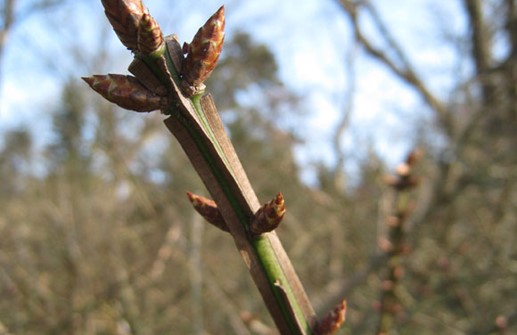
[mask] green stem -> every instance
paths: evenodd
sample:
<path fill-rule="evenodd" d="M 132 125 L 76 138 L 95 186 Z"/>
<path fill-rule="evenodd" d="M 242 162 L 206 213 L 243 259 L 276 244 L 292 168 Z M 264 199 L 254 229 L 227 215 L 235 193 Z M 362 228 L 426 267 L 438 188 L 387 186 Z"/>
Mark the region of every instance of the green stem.
<path fill-rule="evenodd" d="M 260 262 L 264 272 L 269 280 L 269 284 L 285 317 L 289 322 L 292 331 L 295 332 L 297 327 L 297 319 L 304 323 L 302 326 L 307 334 L 310 334 L 310 328 L 298 304 L 280 263 L 268 239 L 263 235 L 252 238 L 252 244 Z M 202 147 L 202 141 L 197 140 L 199 150 L 204 153 L 205 159 L 226 195 L 245 230 L 249 233 L 249 223 L 252 219 L 246 216 L 224 178 L 224 173 L 217 171 L 216 164 L 211 164 L 212 159 L 206 150 Z M 219 142 L 205 117 L 205 113 L 201 108 L 198 96 L 194 96 L 193 104 L 197 114 L 201 119 L 208 132 L 213 138 L 219 153 L 229 168 L 231 168 L 227 158 L 224 154 Z M 285 290 L 290 303 L 296 315 L 290 315 L 290 309 L 278 291 L 279 289 L 276 285 L 279 281 Z M 194 138 L 199 138 L 199 134 L 191 133 Z M 191 130 L 193 127 L 186 127 Z"/>
<path fill-rule="evenodd" d="M 214 117 L 215 110 L 209 111 L 204 110 L 201 102 L 202 94 L 185 99 L 179 90 L 178 85 L 181 77 L 170 58 L 168 47 L 165 51 L 144 61 L 149 64 L 154 64 L 154 71 L 158 70 L 160 64 L 166 64 L 172 78 L 167 83 L 171 88 L 172 96 L 178 97 L 165 112 L 173 118 L 170 123 L 178 122 L 182 128 L 175 131 L 182 132 L 181 136 L 172 130 L 180 142 L 216 201 L 227 221 L 234 216 L 244 233 L 236 233 L 234 237 L 238 243 L 250 245 L 248 250 L 254 253 L 254 257 L 261 270 L 263 279 L 254 278 L 262 293 L 266 291 L 274 303 L 280 315 L 272 315 L 276 323 L 280 322 L 279 327 L 289 334 L 302 335 L 311 334 L 311 328 L 310 323 L 314 317 L 313 312 L 294 271 L 281 246 L 272 244 L 270 234 L 265 234 L 258 236 L 251 236 L 248 226 L 257 208 L 241 199 L 248 198 L 256 198 L 252 189 L 242 188 L 242 184 L 249 184 L 244 172 L 240 170 L 240 162 L 236 162 L 237 158 L 226 156 L 227 150 L 234 150 L 229 141 L 226 134 L 222 128 L 213 128 L 212 124 Z M 221 194 L 226 199 L 230 208 L 221 209 Z M 292 282 L 296 282 L 298 290 L 293 290 Z M 225 216 L 229 209 L 234 214 Z M 164 58 L 156 60 L 155 56 L 162 57 L 163 54 Z M 284 256 L 279 259 L 278 252 Z M 158 77 L 163 78 L 164 72 Z M 167 125 L 171 129 L 168 120 Z M 304 304 L 302 309 L 300 303 Z"/>
<path fill-rule="evenodd" d="M 268 239 L 263 236 L 259 236 L 254 239 L 253 244 L 255 250 L 268 279 L 272 290 L 274 293 L 282 312 L 289 322 L 292 333 L 297 333 L 299 332 L 298 328 L 301 327 L 305 334 L 311 334 L 311 329 L 298 303 L 288 280 L 283 272 L 281 264 L 276 256 L 272 247 Z M 278 282 L 280 283 L 285 291 L 288 300 L 287 303 L 279 292 Z M 291 307 L 295 314 L 296 315 L 291 315 Z M 288 302 L 289 306 L 286 305 Z"/>
<path fill-rule="evenodd" d="M 203 110 L 200 103 L 202 96 L 205 92 L 191 96 L 190 100 L 192 101 L 194 109 L 201 121 L 203 127 L 208 135 L 212 140 L 215 145 L 218 152 L 220 156 L 224 161 L 227 167 L 229 167 L 232 172 L 234 172 L 231 165 L 228 160 L 222 149 L 221 145 L 215 134 L 213 130 L 210 126 Z"/>
<path fill-rule="evenodd" d="M 268 280 L 269 288 L 275 297 L 276 302 L 280 309 L 284 319 L 288 325 L 292 334 L 311 334 L 310 326 L 301 308 L 299 307 L 297 299 L 283 270 L 282 265 L 268 239 L 267 234 L 253 237 L 249 233 L 249 229 L 248 225 L 252 218 L 249 214 L 249 210 L 242 208 L 240 203 L 229 184 L 228 177 L 234 178 L 234 174 L 227 174 L 219 169 L 216 160 L 211 154 L 204 143 L 203 137 L 211 134 L 217 151 L 227 168 L 228 160 L 225 156 L 221 147 L 213 131 L 207 132 L 211 129 L 199 102 L 193 102 L 194 109 L 202 121 L 203 128 L 207 130 L 204 134 L 200 134 L 187 118 L 181 112 L 171 110 L 171 114 L 178 122 L 182 123 L 184 127 L 189 133 L 203 157 L 204 163 L 209 169 L 217 181 L 219 186 L 230 203 L 233 211 L 239 219 L 240 223 L 250 237 L 251 244 L 263 271 Z M 281 293 L 278 284 L 284 290 L 287 302 Z"/>

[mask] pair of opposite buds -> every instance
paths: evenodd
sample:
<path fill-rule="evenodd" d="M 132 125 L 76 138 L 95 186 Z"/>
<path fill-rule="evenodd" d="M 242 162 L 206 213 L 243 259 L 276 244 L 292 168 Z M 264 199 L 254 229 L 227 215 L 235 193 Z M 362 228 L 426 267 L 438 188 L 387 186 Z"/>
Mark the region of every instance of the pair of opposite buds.
<path fill-rule="evenodd" d="M 271 201 L 263 205 L 254 215 L 249 225 L 249 230 L 252 236 L 257 236 L 272 231 L 277 228 L 285 215 L 286 209 L 283 194 L 279 193 Z M 213 200 L 188 192 L 186 193 L 195 210 L 209 223 L 224 231 L 229 232 L 229 229 L 225 221 L 216 204 Z"/>
<path fill-rule="evenodd" d="M 206 22 L 198 31 L 190 44 L 185 43 L 182 49 L 175 37 L 164 37 L 158 24 L 143 5 L 141 0 L 102 0 L 106 15 L 113 28 L 123 45 L 135 54 L 135 60 L 130 67 L 130 71 L 136 76 L 131 76 L 115 74 L 99 75 L 83 78 L 91 87 L 105 98 L 123 108 L 139 112 L 149 112 L 154 110 L 166 108 L 170 103 L 167 86 L 171 86 L 167 81 L 173 80 L 169 70 L 164 66 L 160 70 L 167 78 L 158 79 L 156 74 L 147 65 L 143 63 L 142 59 L 157 57 L 164 54 L 167 49 L 179 81 L 178 84 L 183 94 L 187 97 L 204 92 L 204 83 L 215 67 L 223 47 L 225 22 L 224 13 L 224 6 L 220 7 Z"/>

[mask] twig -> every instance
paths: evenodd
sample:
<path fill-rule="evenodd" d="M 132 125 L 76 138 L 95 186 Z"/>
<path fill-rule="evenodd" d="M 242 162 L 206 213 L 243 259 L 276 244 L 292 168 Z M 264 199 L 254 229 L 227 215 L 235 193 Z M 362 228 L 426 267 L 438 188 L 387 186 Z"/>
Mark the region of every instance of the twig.
<path fill-rule="evenodd" d="M 381 295 L 379 303 L 380 317 L 377 329 L 377 334 L 388 334 L 398 316 L 402 311 L 402 306 L 398 292 L 401 279 L 404 273 L 403 256 L 407 253 L 408 249 L 406 242 L 406 229 L 405 224 L 412 209 L 414 204 L 410 201 L 410 191 L 417 185 L 418 181 L 414 176 L 412 171 L 415 164 L 420 158 L 422 154 L 419 150 L 415 150 L 408 155 L 406 162 L 397 167 L 396 176 L 386 178 L 386 183 L 394 189 L 395 193 L 391 213 L 387 219 L 387 232 L 386 237 L 380 239 L 379 242 L 380 249 L 387 255 L 387 269 L 386 273 L 381 280 Z"/>
<path fill-rule="evenodd" d="M 157 108 L 170 117 L 165 120 L 165 124 L 178 140 L 212 197 L 213 201 L 201 198 L 190 193 L 189 197 L 199 211 L 220 228 L 229 231 L 279 331 L 283 334 L 303 335 L 307 334 L 331 335 L 341 326 L 345 319 L 346 304 L 345 300 L 319 322 L 315 319 L 315 314 L 299 279 L 274 230 L 280 222 L 285 211 L 284 200 L 280 193 L 272 201 L 261 207 L 224 128 L 210 95 L 204 93 L 204 81 L 214 68 L 220 54 L 224 37 L 224 7 L 220 8 L 199 30 L 191 43 L 181 48 L 174 36 L 163 37 L 160 28 L 139 0 L 103 0 L 107 15 L 121 41 L 136 55 L 129 69 L 135 76 L 107 75 L 83 78 L 89 85 L 107 99 L 125 108 L 140 112 L 148 112 Z"/>
<path fill-rule="evenodd" d="M 448 135 L 452 133 L 452 122 L 450 114 L 444 104 L 430 91 L 417 74 L 412 65 L 400 46 L 395 40 L 388 29 L 381 20 L 374 6 L 367 1 L 355 4 L 348 0 L 340 0 L 340 3 L 349 15 L 355 34 L 356 38 L 364 47 L 368 54 L 387 66 L 395 75 L 413 87 L 422 96 L 424 100 L 435 112 L 441 123 L 447 131 Z M 394 61 L 388 54 L 374 46 L 361 30 L 359 23 L 358 14 L 359 8 L 364 8 L 370 15 L 374 24 L 378 29 L 383 39 L 387 42 L 389 49 L 393 51 L 398 59 Z"/>

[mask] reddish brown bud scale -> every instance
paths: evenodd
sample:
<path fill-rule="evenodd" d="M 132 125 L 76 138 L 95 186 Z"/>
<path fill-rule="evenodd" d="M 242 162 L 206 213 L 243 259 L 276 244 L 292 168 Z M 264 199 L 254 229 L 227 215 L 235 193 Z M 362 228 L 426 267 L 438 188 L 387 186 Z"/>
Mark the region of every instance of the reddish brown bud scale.
<path fill-rule="evenodd" d="M 259 235 L 263 233 L 272 231 L 278 227 L 284 216 L 286 211 L 284 199 L 282 194 L 278 193 L 275 198 L 268 203 L 264 205 L 258 210 L 250 224 L 250 230 L 254 235 Z"/>
<path fill-rule="evenodd" d="M 194 194 L 190 192 L 187 192 L 187 195 L 195 210 L 209 223 L 226 232 L 229 232 L 229 229 L 226 224 L 216 204 L 213 200 Z"/>
<path fill-rule="evenodd" d="M 183 65 L 182 72 L 184 83 L 181 85 L 185 95 L 189 96 L 202 89 L 202 84 L 208 77 L 215 67 L 221 52 L 224 40 L 224 29 L 225 25 L 224 10 L 224 6 L 221 6 L 207 21 L 198 31 L 190 44 L 186 46 L 187 55 Z"/>
<path fill-rule="evenodd" d="M 91 77 L 83 77 L 82 79 L 89 84 L 89 86 L 105 98 L 123 108 L 139 112 L 148 112 L 162 108 L 167 105 L 167 98 L 158 96 L 154 94 L 142 85 L 135 77 L 115 74 L 109 74 L 107 75 L 95 75 Z"/>
<path fill-rule="evenodd" d="M 152 92 L 159 96 L 163 96 L 167 95 L 167 90 L 165 87 L 149 67 L 141 58 L 135 57 L 131 63 L 128 68 L 129 72 L 137 78 L 139 82 Z"/>
<path fill-rule="evenodd" d="M 149 13 L 143 5 L 141 0 L 102 0 L 102 3 L 105 9 L 105 13 L 114 30 L 122 43 L 125 46 L 130 50 L 134 52 L 138 52 L 138 30 L 140 25 L 140 21 L 143 15 Z"/>
<path fill-rule="evenodd" d="M 321 320 L 317 324 L 314 330 L 314 335 L 330 335 L 335 334 L 346 320 L 346 313 L 347 305 L 346 300 L 342 300 L 336 307 Z"/>
<path fill-rule="evenodd" d="M 176 73 L 180 74 L 182 72 L 182 68 L 185 58 L 183 53 L 182 48 L 178 40 L 176 35 L 171 35 L 173 36 L 167 36 L 166 39 L 166 46 L 168 50 L 168 53 L 170 58 L 173 63 Z"/>
<path fill-rule="evenodd" d="M 140 53 L 145 54 L 149 54 L 155 51 L 162 45 L 164 40 L 162 32 L 158 24 L 152 16 L 148 13 L 144 13 L 141 18 L 138 30 L 137 40 L 138 44 L 138 49 Z"/>

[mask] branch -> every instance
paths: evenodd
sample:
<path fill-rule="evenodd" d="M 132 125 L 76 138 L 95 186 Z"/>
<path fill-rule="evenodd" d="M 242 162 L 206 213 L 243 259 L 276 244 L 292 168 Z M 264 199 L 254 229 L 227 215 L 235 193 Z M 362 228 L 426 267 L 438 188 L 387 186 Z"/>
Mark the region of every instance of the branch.
<path fill-rule="evenodd" d="M 402 278 L 404 273 L 404 264 L 403 260 L 409 249 L 406 243 L 407 235 L 407 222 L 414 205 L 411 199 L 411 191 L 418 184 L 418 180 L 413 174 L 413 169 L 416 162 L 421 159 L 422 153 L 420 150 L 414 150 L 407 157 L 406 161 L 397 168 L 396 175 L 387 178 L 386 183 L 394 189 L 395 193 L 390 214 L 386 219 L 387 235 L 379 240 L 379 245 L 382 251 L 384 251 L 387 257 L 386 264 L 386 272 L 381 279 L 381 294 L 379 303 L 380 317 L 377 329 L 377 334 L 387 334 L 391 331 L 396 320 L 402 311 L 402 305 L 399 292 Z"/>
<path fill-rule="evenodd" d="M 337 190 L 342 190 L 346 187 L 342 169 L 346 158 L 345 154 L 341 148 L 341 140 L 348 128 L 350 123 L 350 120 L 354 106 L 354 97 L 356 92 L 357 80 L 355 69 L 355 62 L 357 54 L 357 48 L 350 48 L 350 52 L 346 61 L 346 76 L 349 81 L 348 88 L 346 91 L 345 101 L 346 105 L 344 106 L 341 118 L 338 122 L 335 132 L 332 138 L 332 144 L 336 158 L 335 168 L 333 172 L 333 187 Z"/>
<path fill-rule="evenodd" d="M 382 63 L 386 66 L 399 78 L 411 86 L 421 95 L 424 100 L 435 113 L 449 135 L 452 133 L 452 120 L 445 105 L 435 96 L 432 93 L 417 74 L 409 60 L 380 18 L 375 8 L 370 3 L 366 1 L 356 4 L 348 0 L 340 0 L 340 3 L 350 18 L 355 34 L 356 40 L 363 45 L 368 54 Z M 388 53 L 375 47 L 364 34 L 361 29 L 358 20 L 358 13 L 359 7 L 364 7 L 366 11 L 370 14 L 374 24 L 380 32 L 381 36 L 387 43 L 391 51 L 393 51 L 398 59 L 394 60 L 388 56 Z"/>
<path fill-rule="evenodd" d="M 487 30 L 483 18 L 482 5 L 480 0 L 464 0 L 463 3 L 464 4 L 468 19 L 470 22 L 469 26 L 471 27 L 472 53 L 474 58 L 474 62 L 476 67 L 476 73 L 482 73 L 489 68 L 490 58 L 490 45 L 487 34 Z"/>
<path fill-rule="evenodd" d="M 6 0 L 3 6 L 2 11 L 3 16 L 2 19 L 2 25 L 0 28 L 0 88 L 2 83 L 3 71 L 3 58 L 5 50 L 5 45 L 9 34 L 11 29 L 14 22 L 14 4 L 15 0 Z"/>
<path fill-rule="evenodd" d="M 220 8 L 197 32 L 192 42 L 181 48 L 176 38 L 172 36 L 164 38 L 158 25 L 139 0 L 102 0 L 107 15 L 121 41 L 135 54 L 135 59 L 128 69 L 135 77 L 110 74 L 83 78 L 90 86 L 108 100 L 122 107 L 139 112 L 147 112 L 158 109 L 169 116 L 165 121 L 168 130 L 176 137 L 213 198 L 213 202 L 188 193 L 196 208 L 217 226 L 230 233 L 261 295 L 281 334 L 306 335 L 331 335 L 345 322 L 346 304 L 344 300 L 320 321 L 315 320 L 315 314 L 302 285 L 274 230 L 279 225 L 285 209 L 281 193 L 272 201 L 261 207 L 227 134 L 210 95 L 204 93 L 204 81 L 215 67 L 224 42 L 224 7 Z"/>
<path fill-rule="evenodd" d="M 517 7 L 514 0 L 506 0 L 506 14 L 507 12 L 505 28 L 509 37 L 511 45 L 511 51 L 510 58 L 517 59 Z"/>

